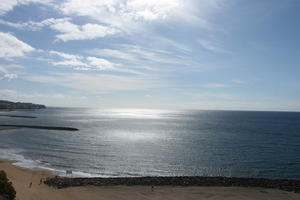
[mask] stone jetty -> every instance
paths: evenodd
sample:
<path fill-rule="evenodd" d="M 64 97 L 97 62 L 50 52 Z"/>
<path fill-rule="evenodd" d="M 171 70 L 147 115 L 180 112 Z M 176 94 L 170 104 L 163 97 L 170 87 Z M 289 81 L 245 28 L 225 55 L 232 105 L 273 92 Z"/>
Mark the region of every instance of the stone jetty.
<path fill-rule="evenodd" d="M 252 178 L 246 178 L 224 177 L 212 177 L 190 176 L 180 176 L 176 177 L 129 177 L 107 178 L 76 178 L 60 177 L 48 178 L 43 182 L 49 186 L 57 188 L 61 188 L 81 186 L 115 186 L 119 185 L 130 186 L 134 186 L 138 185 L 145 186 L 205 186 L 240 187 L 256 187 L 278 189 L 289 191 L 300 192 L 300 180 L 276 179 Z"/>

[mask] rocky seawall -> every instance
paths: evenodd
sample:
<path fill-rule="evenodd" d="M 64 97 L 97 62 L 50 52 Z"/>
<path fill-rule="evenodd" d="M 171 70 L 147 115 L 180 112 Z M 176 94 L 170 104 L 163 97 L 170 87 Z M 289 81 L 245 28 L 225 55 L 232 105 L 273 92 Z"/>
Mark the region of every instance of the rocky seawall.
<path fill-rule="evenodd" d="M 27 125 L 0 125 L 0 128 L 5 128 L 3 129 L 7 128 L 11 129 L 16 128 L 24 128 L 39 129 L 54 130 L 71 131 L 77 131 L 80 129 L 69 127 L 64 127 L 48 126 L 43 126 Z"/>
<path fill-rule="evenodd" d="M 100 178 L 75 178 L 59 177 L 49 178 L 44 181 L 44 183 L 51 187 L 60 188 L 72 187 L 81 186 L 115 186 L 119 185 L 130 186 L 134 186 L 138 185 L 145 186 L 212 186 L 233 187 L 231 186 L 240 187 L 256 187 L 278 189 L 289 191 L 300 192 L 300 180 L 274 179 L 252 178 L 209 177 L 192 176 L 192 177 L 183 176 L 181 177 L 140 177 Z"/>

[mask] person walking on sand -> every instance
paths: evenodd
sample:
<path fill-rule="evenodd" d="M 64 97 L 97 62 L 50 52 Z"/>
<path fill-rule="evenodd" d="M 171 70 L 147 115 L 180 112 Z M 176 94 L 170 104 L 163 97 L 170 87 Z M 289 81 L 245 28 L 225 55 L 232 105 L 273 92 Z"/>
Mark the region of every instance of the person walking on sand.
<path fill-rule="evenodd" d="M 32 186 L 32 182 L 30 182 L 29 187 L 30 189 Z"/>

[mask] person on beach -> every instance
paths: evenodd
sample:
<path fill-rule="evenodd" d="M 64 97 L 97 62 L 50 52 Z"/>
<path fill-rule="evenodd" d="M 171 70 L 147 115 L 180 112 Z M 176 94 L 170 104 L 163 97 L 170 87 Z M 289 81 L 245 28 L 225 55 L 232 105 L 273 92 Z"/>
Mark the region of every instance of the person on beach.
<path fill-rule="evenodd" d="M 32 182 L 30 182 L 29 187 L 30 189 L 32 186 Z"/>
<path fill-rule="evenodd" d="M 42 184 L 43 180 L 43 178 L 41 178 L 39 184 L 40 186 Z"/>

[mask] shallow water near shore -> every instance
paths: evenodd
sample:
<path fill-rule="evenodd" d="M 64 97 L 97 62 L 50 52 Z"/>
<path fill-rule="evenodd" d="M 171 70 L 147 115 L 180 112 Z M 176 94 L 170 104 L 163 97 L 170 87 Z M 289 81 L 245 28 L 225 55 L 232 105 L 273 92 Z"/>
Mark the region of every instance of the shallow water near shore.
<path fill-rule="evenodd" d="M 19 160 L 17 165 L 30 168 L 40 168 L 52 170 L 63 176 L 66 170 L 73 170 L 73 176 L 91 176 L 110 177 L 133 176 L 224 176 L 247 177 L 278 178 L 300 179 L 300 113 L 280 112 L 249 112 L 227 111 L 198 111 L 194 110 L 178 111 L 138 109 L 129 109 L 109 110 L 78 108 L 50 108 L 36 111 L 14 111 L 9 114 L 34 116 L 38 118 L 0 118 L 1 124 L 33 125 L 50 126 L 65 126 L 79 128 L 77 132 L 29 129 L 21 129 L 0 131 L 0 157 Z"/>

